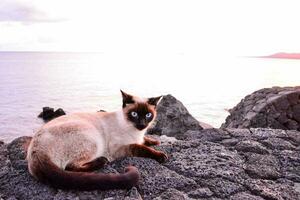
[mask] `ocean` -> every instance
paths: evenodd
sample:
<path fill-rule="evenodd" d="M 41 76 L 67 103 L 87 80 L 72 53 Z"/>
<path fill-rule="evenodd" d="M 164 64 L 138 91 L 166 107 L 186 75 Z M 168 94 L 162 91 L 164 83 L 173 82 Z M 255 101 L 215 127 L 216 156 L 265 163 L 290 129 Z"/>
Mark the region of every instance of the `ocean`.
<path fill-rule="evenodd" d="M 236 105 L 244 96 L 262 88 L 276 86 L 293 86 L 300 85 L 300 60 L 271 59 L 263 58 L 237 57 L 216 57 L 201 55 L 194 55 L 186 53 L 138 55 L 125 52 L 118 55 L 107 53 L 65 53 L 43 52 L 0 52 L 0 140 L 9 141 L 19 136 L 26 135 L 32 135 L 44 122 L 36 116 L 42 111 L 42 107 L 47 106 L 64 109 L 68 113 L 85 111 L 93 112 L 101 109 L 111 111 L 121 109 L 121 100 L 120 89 L 132 94 L 147 97 L 169 94 L 173 95 L 183 103 L 194 117 L 215 127 L 219 127 L 225 120 L 229 113 L 225 110 Z"/>

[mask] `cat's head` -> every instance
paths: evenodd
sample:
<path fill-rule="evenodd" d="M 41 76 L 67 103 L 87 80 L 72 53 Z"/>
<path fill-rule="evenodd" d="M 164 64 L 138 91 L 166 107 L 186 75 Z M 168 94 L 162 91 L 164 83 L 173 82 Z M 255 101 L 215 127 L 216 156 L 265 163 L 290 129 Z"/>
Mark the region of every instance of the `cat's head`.
<path fill-rule="evenodd" d="M 123 102 L 123 105 L 122 105 L 125 118 L 131 123 L 132 123 L 134 127 L 140 130 L 146 129 L 155 118 L 156 116 L 156 107 L 158 103 L 161 98 L 161 96 L 157 97 L 147 98 L 142 98 L 131 95 L 126 93 L 121 90 Z"/>

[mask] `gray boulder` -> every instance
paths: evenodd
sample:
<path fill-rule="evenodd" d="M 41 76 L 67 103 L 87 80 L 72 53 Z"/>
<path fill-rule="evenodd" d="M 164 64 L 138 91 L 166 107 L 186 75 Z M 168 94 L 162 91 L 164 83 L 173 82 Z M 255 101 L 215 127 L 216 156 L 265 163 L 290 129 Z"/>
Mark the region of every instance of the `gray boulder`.
<path fill-rule="evenodd" d="M 267 88 L 259 90 L 247 96 L 236 106 L 230 110 L 230 114 L 227 118 L 225 123 L 220 127 L 225 128 L 269 128 L 289 130 L 300 130 L 300 87 L 274 87 L 272 88 Z"/>
<path fill-rule="evenodd" d="M 148 132 L 148 134 L 165 135 L 175 137 L 179 137 L 188 130 L 202 130 L 203 128 L 195 118 L 190 114 L 186 108 L 181 102 L 171 95 L 164 95 L 157 107 L 157 115 L 156 119 L 153 124 L 153 126 Z"/>

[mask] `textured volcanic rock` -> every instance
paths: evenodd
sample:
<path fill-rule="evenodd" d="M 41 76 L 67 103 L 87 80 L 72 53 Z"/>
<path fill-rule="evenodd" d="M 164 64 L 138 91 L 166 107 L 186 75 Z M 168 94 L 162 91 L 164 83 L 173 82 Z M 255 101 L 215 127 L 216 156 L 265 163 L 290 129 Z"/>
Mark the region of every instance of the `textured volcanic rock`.
<path fill-rule="evenodd" d="M 54 108 L 47 107 L 43 107 L 43 111 L 37 116 L 40 118 L 41 118 L 46 122 L 58 117 L 66 114 L 64 110 L 62 108 L 58 108 L 55 112 L 54 109 Z"/>
<path fill-rule="evenodd" d="M 160 103 L 158 120 L 150 133 L 158 133 L 151 136 L 161 140 L 161 146 L 154 147 L 167 153 L 169 157 L 166 163 L 161 164 L 153 160 L 146 158 L 129 157 L 116 160 L 108 164 L 97 172 L 108 173 L 122 173 L 126 165 L 133 165 L 139 168 L 141 175 L 140 183 L 135 187 L 129 190 L 91 191 L 85 192 L 73 190 L 57 190 L 38 182 L 29 175 L 27 168 L 27 163 L 25 159 L 26 149 L 31 139 L 30 137 L 24 137 L 18 138 L 8 144 L 0 142 L 0 199 L 51 199 L 55 200 L 66 199 L 103 199 L 110 200 L 114 199 L 139 200 L 143 199 L 147 200 L 154 199 L 158 200 L 167 199 L 205 199 L 210 200 L 225 199 L 236 200 L 240 199 L 251 200 L 282 200 L 293 200 L 300 199 L 300 133 L 295 130 L 285 130 L 260 128 L 240 129 L 202 129 L 197 121 L 191 116 L 180 102 L 168 94 Z M 285 105 L 280 105 L 280 109 L 286 109 Z M 295 106 L 295 98 L 291 97 L 292 101 Z M 176 137 L 168 137 L 162 134 Z"/>
<path fill-rule="evenodd" d="M 171 95 L 164 95 L 157 107 L 157 115 L 153 128 L 148 131 L 148 134 L 166 135 L 175 137 L 179 136 L 184 133 L 188 130 L 202 130 L 203 128 L 197 120 L 192 116 L 181 102 Z"/>
<path fill-rule="evenodd" d="M 227 118 L 225 123 L 220 127 L 225 128 L 268 128 L 291 130 L 300 130 L 300 87 L 274 87 L 272 88 L 267 88 L 259 90 L 247 96 L 236 106 L 230 110 L 230 114 Z"/>
<path fill-rule="evenodd" d="M 25 157 L 25 149 L 31 137 L 21 137 L 8 144 L 0 144 L 0 198 L 5 199 L 129 199 L 211 199 L 259 199 L 287 199 L 291 200 L 300 199 L 300 142 L 299 133 L 295 131 L 264 129 L 205 129 L 207 130 L 188 131 L 181 136 L 182 140 L 169 140 L 164 136 L 155 136 L 161 139 L 162 145 L 155 147 L 169 154 L 169 159 L 166 163 L 160 164 L 154 160 L 144 158 L 128 157 L 111 162 L 99 171 L 106 173 L 121 173 L 126 165 L 133 165 L 139 168 L 141 175 L 140 185 L 129 190 L 96 191 L 82 192 L 71 190 L 56 190 L 33 179 L 28 172 Z M 288 143 L 293 147 L 281 148 Z M 276 141 L 276 145 L 269 145 L 272 141 Z"/>

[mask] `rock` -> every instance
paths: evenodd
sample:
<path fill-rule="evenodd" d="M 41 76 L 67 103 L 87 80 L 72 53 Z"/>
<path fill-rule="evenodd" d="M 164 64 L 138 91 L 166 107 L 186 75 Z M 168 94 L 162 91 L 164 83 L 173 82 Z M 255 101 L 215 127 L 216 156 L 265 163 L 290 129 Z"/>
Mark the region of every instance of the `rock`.
<path fill-rule="evenodd" d="M 289 130 L 296 130 L 300 131 L 300 87 L 275 87 L 271 88 L 267 88 L 259 90 L 245 97 L 238 105 L 231 109 L 230 115 L 226 118 L 226 122 L 220 127 L 225 128 L 269 128 Z"/>
<path fill-rule="evenodd" d="M 223 199 L 228 198 L 232 195 L 238 192 L 244 191 L 244 187 L 241 184 L 224 179 L 218 178 L 214 179 L 207 180 L 207 184 L 211 189 L 214 194 L 219 197 Z"/>
<path fill-rule="evenodd" d="M 295 93 L 293 93 L 289 95 L 288 94 L 287 98 L 289 102 L 291 105 L 295 105 L 298 104 L 299 98 L 299 94 Z"/>
<path fill-rule="evenodd" d="M 283 95 L 275 101 L 273 102 L 272 102 L 277 110 L 279 111 L 283 111 L 287 110 L 290 105 L 288 100 L 287 99 L 287 94 L 283 93 Z M 290 94 L 289 92 L 288 94 Z"/>
<path fill-rule="evenodd" d="M 242 138 L 240 137 L 244 138 L 247 137 L 251 135 L 251 131 L 248 129 L 223 129 L 226 130 L 228 132 L 231 137 L 238 138 Z"/>
<path fill-rule="evenodd" d="M 291 144 L 291 142 L 285 140 L 280 138 L 268 138 L 266 139 L 261 141 L 261 143 L 265 145 L 267 147 L 271 149 L 288 150 L 293 150 L 297 148 L 295 146 Z"/>
<path fill-rule="evenodd" d="M 199 188 L 195 190 L 193 190 L 190 192 L 188 194 L 189 197 L 197 199 L 202 198 L 207 198 L 213 196 L 213 192 L 208 188 L 207 187 L 205 188 Z"/>
<path fill-rule="evenodd" d="M 300 198 L 299 194 L 293 187 L 293 186 L 287 183 L 285 184 L 278 183 L 274 181 L 268 180 L 256 180 L 250 179 L 245 182 L 246 187 L 249 189 L 252 194 L 257 195 L 264 198 L 264 199 L 285 200 L 293 200 L 298 199 Z"/>
<path fill-rule="evenodd" d="M 42 118 L 45 122 L 46 120 L 46 122 L 58 117 L 66 114 L 64 110 L 61 108 L 60 108 L 55 111 L 54 112 L 54 108 L 47 107 L 43 107 L 43 111 L 37 116 L 40 118 Z"/>
<path fill-rule="evenodd" d="M 249 140 L 244 140 L 246 141 L 241 141 L 235 145 L 235 147 L 238 151 L 247 152 L 251 152 L 261 154 L 268 154 L 268 152 L 267 148 L 266 148 L 260 143 L 255 141 Z"/>
<path fill-rule="evenodd" d="M 159 137 L 159 139 L 162 145 L 163 144 L 169 144 L 167 143 L 171 144 L 176 143 L 174 142 L 179 141 L 174 137 L 169 137 L 165 135 L 163 135 Z M 153 134 L 152 137 L 155 137 Z"/>
<path fill-rule="evenodd" d="M 153 199 L 154 200 L 165 200 L 169 199 L 176 200 L 189 200 L 188 196 L 184 193 L 172 188 L 169 189 L 164 192 L 159 196 Z"/>
<path fill-rule="evenodd" d="M 263 140 L 271 138 L 288 138 L 287 131 L 282 130 L 278 129 L 274 129 L 258 128 L 251 128 L 250 131 L 250 135 L 253 136 L 259 140 Z"/>
<path fill-rule="evenodd" d="M 289 200 L 300 199 L 300 133 L 295 130 L 290 130 L 259 128 L 246 128 L 202 129 L 197 120 L 193 118 L 178 100 L 168 94 L 159 108 L 159 120 L 153 128 L 151 133 L 157 133 L 162 136 L 151 135 L 161 141 L 161 145 L 154 147 L 167 153 L 169 158 L 166 162 L 161 164 L 154 160 L 147 158 L 128 157 L 116 160 L 106 165 L 95 173 L 122 173 L 125 166 L 132 165 L 139 169 L 141 178 L 137 186 L 128 190 L 90 191 L 58 190 L 37 181 L 29 174 L 26 159 L 26 149 L 32 137 L 20 137 L 8 144 L 0 143 L 0 199 L 52 199 L 56 200 L 69 199 L 103 199 L 110 200 L 115 199 L 138 200 L 182 199 L 235 200 L 241 199 L 250 200 L 255 199 L 259 200 L 266 199 L 285 199 Z M 242 100 L 249 105 L 253 101 L 261 101 L 262 96 L 267 96 L 267 98 L 280 99 L 280 95 L 289 95 L 290 93 L 278 88 L 259 90 L 258 96 L 249 95 L 247 100 Z M 288 101 L 295 103 L 295 96 L 288 98 Z M 272 106 L 266 110 L 275 111 Z M 262 112 L 264 108 L 255 107 Z M 237 109 L 243 109 L 239 105 Z M 232 113 L 238 110 L 233 109 Z M 232 121 L 233 125 L 237 121 Z"/>
<path fill-rule="evenodd" d="M 300 167 L 299 150 L 294 151 L 286 150 L 277 152 L 277 156 L 278 160 L 281 164 L 281 170 L 282 174 L 286 179 L 298 182 L 299 184 L 300 182 Z"/>
<path fill-rule="evenodd" d="M 293 120 L 289 119 L 285 124 L 288 130 L 298 130 L 298 128 L 300 125 L 300 124 L 297 124 L 299 123 Z"/>
<path fill-rule="evenodd" d="M 125 200 L 142 200 L 142 198 L 138 191 L 136 187 L 133 187 L 129 192 L 127 196 L 126 195 Z"/>
<path fill-rule="evenodd" d="M 286 131 L 286 137 L 282 137 L 285 138 L 287 138 L 291 141 L 295 143 L 299 143 L 300 141 L 300 135 L 298 133 L 300 132 L 294 131 L 290 130 L 292 131 Z"/>
<path fill-rule="evenodd" d="M 226 131 L 219 129 L 203 129 L 205 130 L 195 131 L 190 130 L 184 133 L 180 138 L 187 140 L 194 140 L 201 139 L 201 140 L 214 142 L 219 141 L 226 139 L 230 139 L 231 137 Z"/>
<path fill-rule="evenodd" d="M 54 114 L 54 108 L 47 107 L 43 107 L 43 111 L 37 116 L 40 118 L 44 118 L 42 119 L 47 120 L 51 119 Z"/>
<path fill-rule="evenodd" d="M 239 144 L 239 140 L 234 138 L 229 138 L 231 139 L 225 139 L 221 141 L 221 144 L 228 147 L 229 146 L 230 147 L 231 146 L 235 146 L 238 142 Z"/>
<path fill-rule="evenodd" d="M 230 200 L 263 200 L 265 199 L 259 196 L 254 195 L 244 192 L 240 192 L 242 193 L 238 193 L 230 197 Z"/>
<path fill-rule="evenodd" d="M 296 104 L 298 105 L 294 105 L 292 108 L 293 116 L 296 121 L 300 123 L 300 104 Z"/>
<path fill-rule="evenodd" d="M 176 137 L 184 133 L 188 130 L 200 130 L 204 129 L 200 125 L 198 121 L 191 115 L 181 102 L 171 95 L 165 95 L 161 100 L 157 107 L 157 115 L 156 119 L 153 124 L 153 126 L 148 132 L 148 134 L 152 134 L 172 136 Z"/>
<path fill-rule="evenodd" d="M 197 185 L 195 181 L 176 172 L 167 168 L 167 167 L 159 164 L 158 162 L 151 159 L 139 158 L 128 158 L 124 159 L 121 159 L 116 162 L 111 163 L 112 167 L 121 173 L 127 165 L 133 165 L 137 167 L 140 171 L 142 177 L 138 186 L 140 194 L 142 194 L 144 199 L 152 199 L 157 196 L 164 191 L 170 188 L 174 188 L 178 190 L 185 191 L 189 188 L 194 187 Z"/>
<path fill-rule="evenodd" d="M 277 119 L 277 120 L 280 124 L 284 124 L 288 122 L 289 118 L 287 117 L 285 113 L 282 113 Z"/>
<path fill-rule="evenodd" d="M 54 112 L 54 116 L 55 118 L 63 115 L 66 115 L 65 111 L 61 108 L 59 108 Z"/>
<path fill-rule="evenodd" d="M 277 158 L 271 155 L 266 155 L 252 154 L 248 156 L 247 157 L 247 162 L 246 173 L 253 178 L 272 179 L 278 179 L 280 176 L 280 164 Z"/>
<path fill-rule="evenodd" d="M 9 154 L 10 162 L 11 160 L 11 165 L 16 169 L 23 170 L 27 170 L 27 164 L 25 160 L 26 156 L 27 148 L 32 138 L 27 136 L 22 136 L 24 137 L 20 137 L 14 140 L 6 146 Z"/>
<path fill-rule="evenodd" d="M 172 146 L 184 147 L 180 150 L 175 151 L 170 154 L 169 162 L 165 164 L 168 168 L 175 171 L 180 174 L 193 179 L 202 185 L 207 183 L 207 180 L 222 177 L 229 180 L 235 181 L 240 180 L 244 173 L 244 171 L 242 168 L 243 161 L 241 157 L 236 153 L 225 148 L 221 145 L 215 143 L 207 142 L 198 142 L 199 146 L 195 147 L 192 142 L 190 146 L 186 145 L 179 142 Z M 208 155 L 207 152 L 211 152 Z"/>
<path fill-rule="evenodd" d="M 289 143 L 294 147 L 300 147 L 299 132 L 267 129 L 208 129 L 204 130 L 192 130 L 182 134 L 182 139 L 166 139 L 166 136 L 156 137 L 164 140 L 161 145 L 155 148 L 167 152 L 169 158 L 166 163 L 161 164 L 152 159 L 131 157 L 115 160 L 98 171 L 105 173 L 115 173 L 122 172 L 127 165 L 135 165 L 141 173 L 141 179 L 138 186 L 129 190 L 94 191 L 82 192 L 71 190 L 56 190 L 35 180 L 28 172 L 25 158 L 27 145 L 31 138 L 27 137 L 18 138 L 8 144 L 0 144 L 0 191 L 2 199 L 99 199 L 124 199 L 129 200 L 146 199 L 244 199 L 300 199 L 299 185 L 300 181 L 300 157 L 299 150 L 289 147 L 281 148 Z M 270 146 L 265 142 L 271 143 L 273 139 L 276 145 Z"/>

